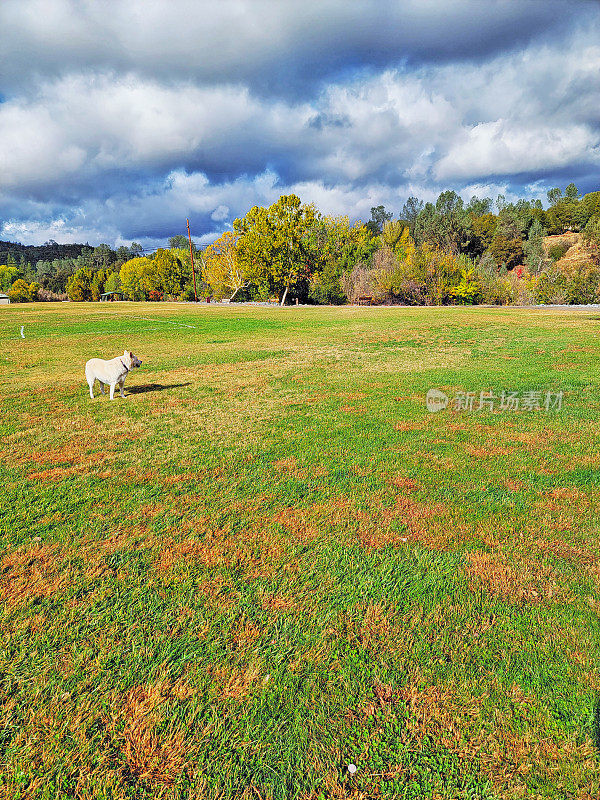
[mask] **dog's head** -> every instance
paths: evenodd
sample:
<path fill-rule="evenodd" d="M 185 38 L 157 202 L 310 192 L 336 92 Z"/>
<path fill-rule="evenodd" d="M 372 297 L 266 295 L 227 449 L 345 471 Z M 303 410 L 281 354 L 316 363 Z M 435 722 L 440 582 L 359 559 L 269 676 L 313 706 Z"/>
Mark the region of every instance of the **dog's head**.
<path fill-rule="evenodd" d="M 125 363 L 129 369 L 140 367 L 143 362 L 135 356 L 132 352 L 128 351 L 124 351 L 124 357 Z"/>

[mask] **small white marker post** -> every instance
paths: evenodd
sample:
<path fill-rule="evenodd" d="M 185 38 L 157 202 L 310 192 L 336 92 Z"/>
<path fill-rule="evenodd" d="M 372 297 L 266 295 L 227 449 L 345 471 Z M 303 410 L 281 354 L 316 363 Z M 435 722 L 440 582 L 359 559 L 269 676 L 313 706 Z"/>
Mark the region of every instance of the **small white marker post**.
<path fill-rule="evenodd" d="M 24 330 L 24 326 L 21 326 L 20 332 L 21 336 L 21 338 L 25 339 Z"/>

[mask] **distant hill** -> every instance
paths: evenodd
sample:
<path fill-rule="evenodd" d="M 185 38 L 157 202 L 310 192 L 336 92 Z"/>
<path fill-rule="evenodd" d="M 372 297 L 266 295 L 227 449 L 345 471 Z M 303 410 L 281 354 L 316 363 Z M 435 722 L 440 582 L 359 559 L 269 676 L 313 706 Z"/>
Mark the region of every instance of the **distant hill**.
<path fill-rule="evenodd" d="M 18 263 L 24 260 L 34 265 L 40 260 L 47 261 L 63 258 L 75 258 L 81 255 L 82 251 L 90 248 L 90 244 L 61 244 L 51 241 L 39 246 L 29 245 L 6 241 L 0 241 L 0 264 L 6 264 L 10 255 Z"/>
<path fill-rule="evenodd" d="M 589 266 L 593 264 L 593 259 L 588 248 L 585 247 L 581 233 L 573 232 L 567 232 L 562 234 L 544 237 L 544 247 L 547 255 L 552 256 L 553 248 L 556 266 L 566 273 L 572 273 Z"/>

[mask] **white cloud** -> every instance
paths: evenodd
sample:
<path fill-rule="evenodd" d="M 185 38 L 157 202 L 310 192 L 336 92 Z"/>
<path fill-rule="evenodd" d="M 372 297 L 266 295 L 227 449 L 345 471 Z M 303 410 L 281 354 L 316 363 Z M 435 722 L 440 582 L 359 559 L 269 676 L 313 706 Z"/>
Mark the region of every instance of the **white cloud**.
<path fill-rule="evenodd" d="M 431 61 L 479 56 L 526 44 L 532 38 L 560 27 L 561 33 L 573 22 L 573 0 L 547 0 L 543 3 L 491 0 L 475 3 L 470 0 L 402 0 L 379 0 L 376 4 L 365 0 L 305 0 L 301 3 L 291 0 L 116 0 L 2 0 L 0 7 L 0 45 L 2 49 L 4 91 L 29 84 L 37 75 L 56 76 L 78 69 L 136 71 L 147 76 L 186 79 L 192 76 L 200 82 L 245 82 L 267 87 L 281 72 L 283 91 L 288 80 L 309 84 L 349 63 L 384 66 L 407 58 Z"/>
<path fill-rule="evenodd" d="M 479 124 L 461 133 L 449 151 L 435 166 L 435 176 L 439 181 L 471 179 L 475 176 L 496 175 L 516 175 L 565 167 L 583 160 L 600 164 L 600 136 L 586 126 L 568 125 L 560 129 L 542 124 L 530 127 L 522 123 L 498 120 Z"/>
<path fill-rule="evenodd" d="M 371 206 L 382 203 L 397 213 L 409 194 L 433 200 L 442 189 L 455 188 L 463 194 L 510 194 L 522 180 L 532 195 L 543 197 L 547 175 L 598 169 L 600 146 L 598 95 L 600 88 L 600 13 L 588 4 L 578 4 L 559 43 L 545 36 L 549 18 L 565 4 L 421 2 L 371 4 L 324 0 L 321 4 L 234 0 L 208 6 L 185 0 L 112 2 L 109 15 L 105 5 L 91 0 L 5 0 L 0 5 L 0 45 L 3 49 L 5 84 L 12 93 L 0 106 L 0 218 L 6 220 L 3 235 L 30 241 L 41 236 L 110 241 L 134 237 L 152 241 L 176 231 L 193 214 L 206 237 L 256 204 L 272 203 L 281 193 L 294 191 L 326 212 L 368 218 Z M 529 21 L 533 40 L 515 51 L 509 27 Z M 296 66 L 313 80 L 312 90 L 298 96 L 293 73 Z M 274 74 L 286 90 L 270 94 L 267 73 Z M 445 51 L 438 63 L 424 51 L 426 43 Z M 477 54 L 477 60 L 464 61 L 466 53 Z M 338 34 L 343 11 L 344 37 Z M 344 65 L 371 69 L 343 70 Z"/>
<path fill-rule="evenodd" d="M 50 84 L 44 84 L 34 98 L 25 100 L 17 99 L 0 104 L 0 189 L 23 189 L 71 177 L 93 176 L 114 169 L 138 169 L 148 167 L 168 167 L 180 160 L 194 157 L 226 162 L 227 151 L 243 152 L 248 143 L 260 140 L 264 146 L 289 147 L 310 116 L 310 109 L 302 107 L 290 108 L 277 102 L 269 103 L 252 97 L 246 88 L 223 86 L 203 88 L 188 84 L 173 86 L 144 81 L 133 75 L 119 77 L 112 75 L 72 75 Z"/>

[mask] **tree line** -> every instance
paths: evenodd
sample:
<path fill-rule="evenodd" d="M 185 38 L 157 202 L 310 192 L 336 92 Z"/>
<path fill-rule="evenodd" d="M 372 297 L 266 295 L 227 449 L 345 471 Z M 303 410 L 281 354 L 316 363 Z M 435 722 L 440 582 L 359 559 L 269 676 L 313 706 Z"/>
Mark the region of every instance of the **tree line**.
<path fill-rule="evenodd" d="M 466 204 L 455 191 L 443 191 L 434 203 L 410 197 L 397 216 L 380 205 L 372 208 L 369 221 L 352 223 L 347 216 L 326 216 L 294 195 L 285 195 L 268 207 L 255 206 L 205 249 L 193 248 L 197 295 L 233 301 L 276 299 L 281 302 L 340 304 L 368 296 L 375 301 L 414 304 L 473 303 L 594 302 L 600 300 L 600 191 L 582 195 L 572 183 L 563 190 L 549 190 L 546 210 L 539 199 L 509 202 L 501 195 L 495 199 L 474 197 Z M 173 236 L 168 246 L 146 256 L 138 244 L 114 250 L 105 244 L 94 248 L 71 244 L 80 251 L 67 257 L 38 260 L 34 265 L 9 253 L 5 264 L 0 266 L 0 291 L 9 290 L 14 300 L 68 298 L 74 301 L 97 300 L 103 292 L 122 292 L 129 300 L 194 300 L 192 262 L 186 236 Z"/>

